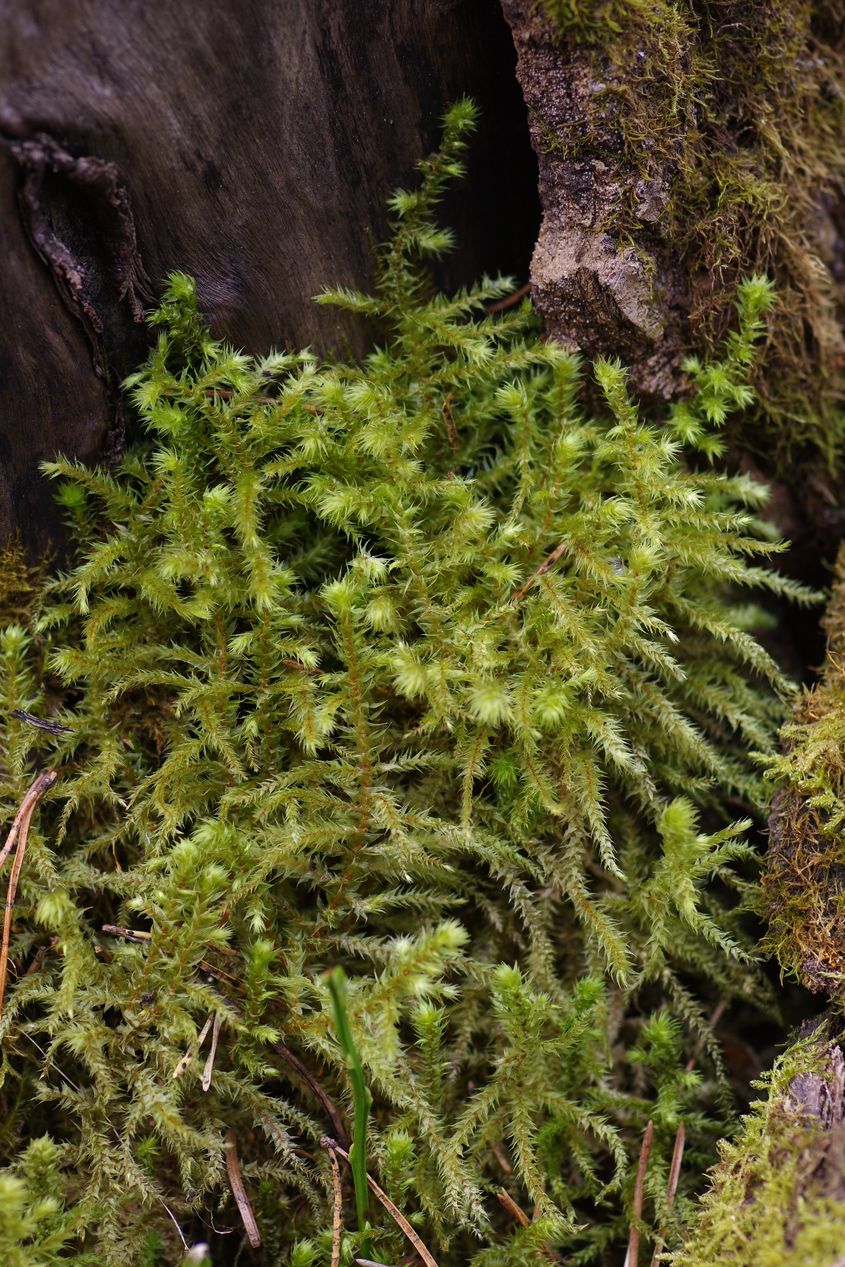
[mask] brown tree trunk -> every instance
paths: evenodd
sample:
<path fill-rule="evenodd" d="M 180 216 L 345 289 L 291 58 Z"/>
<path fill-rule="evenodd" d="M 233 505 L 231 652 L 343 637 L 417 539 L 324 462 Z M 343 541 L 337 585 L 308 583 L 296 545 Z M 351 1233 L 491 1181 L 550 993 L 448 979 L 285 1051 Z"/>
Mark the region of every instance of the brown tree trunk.
<path fill-rule="evenodd" d="M 170 269 L 195 274 L 201 300 L 216 333 L 254 352 L 283 344 L 362 349 L 367 334 L 349 318 L 311 303 L 311 297 L 326 285 L 367 286 L 373 273 L 373 250 L 386 228 L 385 199 L 393 187 L 412 179 L 414 164 L 436 140 L 439 116 L 450 101 L 467 92 L 482 106 L 482 128 L 471 157 L 472 177 L 449 212 L 462 245 L 448 282 L 467 281 L 483 269 L 525 274 L 536 228 L 536 175 L 514 68 L 513 43 L 495 0 L 236 0 L 153 0 L 0 0 L 2 23 L 0 133 L 0 249 L 4 258 L 5 296 L 0 345 L 0 539 L 17 529 L 32 550 L 41 549 L 56 520 L 36 463 L 62 450 L 88 461 L 111 457 L 123 444 L 119 381 L 142 357 L 147 336 L 140 319 Z"/>

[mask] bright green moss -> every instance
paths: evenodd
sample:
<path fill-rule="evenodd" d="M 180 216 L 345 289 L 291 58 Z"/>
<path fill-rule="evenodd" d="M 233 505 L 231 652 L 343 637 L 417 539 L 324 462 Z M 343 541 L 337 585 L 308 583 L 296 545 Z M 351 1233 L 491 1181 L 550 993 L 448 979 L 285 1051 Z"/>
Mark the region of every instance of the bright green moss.
<path fill-rule="evenodd" d="M 766 999 L 742 916 L 752 852 L 732 814 L 762 791 L 749 750 L 771 747 L 789 686 L 752 633 L 762 618 L 742 590 L 808 597 L 768 567 L 772 532 L 755 516 L 766 490 L 716 467 L 724 418 L 748 403 L 747 369 L 772 295 L 759 277 L 740 287 L 736 328 L 718 362 L 688 365 L 695 392 L 655 425 L 642 418 L 614 361 L 594 367 L 605 408 L 593 417 L 580 405 L 578 360 L 538 336 L 530 307 L 494 316 L 484 306 L 509 287 L 501 280 L 452 297 L 432 292 L 422 262 L 449 244 L 432 218 L 443 184 L 456 173 L 473 110 L 464 102 L 448 114 L 443 150 L 423 165 L 421 190 L 394 197 L 395 226 L 375 295 L 323 295 L 374 319 L 381 343 L 362 364 L 321 363 L 308 353 L 275 353 L 256 361 L 214 341 L 199 316 L 192 279 L 174 275 L 156 314 L 159 342 L 130 385 L 148 437 L 114 475 L 61 461 L 49 466 L 76 540 L 76 563 L 46 588 L 34 623 L 3 631 L 3 810 L 9 820 L 35 768 L 49 760 L 62 770 L 27 851 L 11 952 L 17 969 L 2 1019 L 4 1159 L 12 1161 L 48 1123 L 63 1164 L 59 1188 L 83 1245 L 105 1266 L 180 1261 L 185 1240 L 212 1240 L 215 1261 L 230 1261 L 240 1237 L 214 1239 L 212 1225 L 238 1226 L 226 1176 L 224 1140 L 232 1130 L 265 1244 L 258 1262 L 327 1263 L 331 1244 L 331 1176 L 321 1137 L 338 1129 L 325 1094 L 350 1115 L 346 1056 L 336 1037 L 325 970 L 343 966 L 352 1037 L 372 1096 L 367 1164 L 435 1248 L 440 1266 L 542 1263 L 544 1246 L 561 1245 L 578 1261 L 617 1259 L 630 1222 L 634 1167 L 647 1121 L 654 1127 L 644 1223 L 668 1234 L 718 1130 L 718 1050 L 705 1021 L 712 998 Z M 674 1215 L 665 1202 L 668 1163 L 680 1121 L 688 1128 L 687 1168 Z M 375 1257 L 398 1262 L 407 1247 L 390 1220 L 371 1202 Z M 503 1181 L 540 1222 L 519 1232 L 495 1196 Z M 55 738 L 9 715 L 13 707 L 64 720 L 73 733 Z M 209 1065 L 209 1021 L 217 1017 L 218 1047 Z M 701 1073 L 684 1068 L 699 1039 Z"/>

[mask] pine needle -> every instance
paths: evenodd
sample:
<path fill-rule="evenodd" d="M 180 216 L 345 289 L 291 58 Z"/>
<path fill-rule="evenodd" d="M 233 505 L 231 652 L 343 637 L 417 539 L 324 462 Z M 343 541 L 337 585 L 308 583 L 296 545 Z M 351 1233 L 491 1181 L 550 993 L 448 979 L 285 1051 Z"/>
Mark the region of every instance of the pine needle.
<path fill-rule="evenodd" d="M 333 1199 L 332 1218 L 332 1236 L 331 1267 L 339 1267 L 341 1248 L 343 1194 L 339 1166 L 335 1149 L 328 1148 L 330 1162 L 332 1174 Z"/>
<path fill-rule="evenodd" d="M 236 1146 L 236 1138 L 234 1130 L 230 1129 L 226 1135 L 226 1166 L 231 1190 L 248 1239 L 252 1248 L 259 1248 L 261 1244 L 261 1236 L 250 1204 L 243 1185 Z"/>
<path fill-rule="evenodd" d="M 58 772 L 51 768 L 41 772 L 31 784 L 23 799 L 0 855 L 0 869 L 4 864 L 13 847 L 17 844 L 6 895 L 2 941 L 0 948 L 0 1019 L 2 1015 L 7 981 L 9 948 L 13 908 L 27 844 L 29 828 L 33 814 L 40 798 L 57 781 Z"/>

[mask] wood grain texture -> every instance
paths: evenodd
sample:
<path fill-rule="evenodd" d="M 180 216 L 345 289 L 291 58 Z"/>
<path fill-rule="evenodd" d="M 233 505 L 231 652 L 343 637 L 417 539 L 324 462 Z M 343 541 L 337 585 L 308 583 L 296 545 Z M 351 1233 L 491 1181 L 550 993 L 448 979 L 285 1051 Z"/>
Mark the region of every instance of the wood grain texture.
<path fill-rule="evenodd" d="M 446 209 L 463 244 L 460 257 L 443 268 L 447 285 L 468 281 L 481 270 L 513 272 L 524 281 L 537 224 L 536 178 L 510 36 L 495 0 L 225 0 L 152 0 L 0 0 L 2 24 L 0 130 L 6 142 L 0 161 L 0 241 L 4 256 L 4 317 L 0 337 L 0 538 L 17 528 L 34 549 L 55 529 L 55 518 L 35 468 L 37 461 L 62 449 L 90 460 L 121 448 L 118 381 L 142 355 L 147 335 L 137 321 L 139 303 L 149 303 L 169 270 L 191 271 L 215 332 L 254 352 L 282 343 L 362 350 L 368 333 L 351 319 L 310 302 L 324 285 L 367 286 L 373 274 L 373 246 L 386 232 L 385 198 L 393 186 L 412 180 L 414 163 L 436 140 L 439 116 L 449 102 L 467 91 L 482 105 L 483 126 L 470 160 L 471 178 Z"/>

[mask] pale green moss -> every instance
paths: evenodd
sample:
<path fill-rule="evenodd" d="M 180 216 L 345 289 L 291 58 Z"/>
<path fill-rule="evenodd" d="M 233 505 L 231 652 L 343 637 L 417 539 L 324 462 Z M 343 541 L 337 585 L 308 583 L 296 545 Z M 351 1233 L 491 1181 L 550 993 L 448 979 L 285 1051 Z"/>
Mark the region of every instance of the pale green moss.
<path fill-rule="evenodd" d="M 601 411 L 582 405 L 577 359 L 539 336 L 529 308 L 488 310 L 511 287 L 503 279 L 451 297 L 432 291 L 424 263 L 450 244 L 433 216 L 446 181 L 456 175 L 474 110 L 464 101 L 449 111 L 442 150 L 423 165 L 420 188 L 393 196 L 394 226 L 374 295 L 335 292 L 322 298 L 373 319 L 382 341 L 361 365 L 280 352 L 255 360 L 216 342 L 203 324 L 191 278 L 174 274 L 153 319 L 161 337 L 131 384 L 147 437 L 113 473 L 53 462 L 75 549 L 71 570 L 48 584 L 33 622 L 0 629 L 0 812 L 10 822 L 35 769 L 58 766 L 62 777 L 38 809 L 17 894 L 2 1038 L 0 1163 L 18 1171 L 33 1135 L 52 1134 L 61 1166 L 51 1191 L 100 1267 L 180 1264 L 184 1238 L 206 1241 L 219 1221 L 238 1227 L 228 1176 L 232 1135 L 265 1245 L 251 1262 L 326 1267 L 336 1215 L 325 1133 L 342 1136 L 353 1043 L 372 1103 L 367 1129 L 367 1168 L 419 1229 L 443 1266 L 541 1267 L 557 1245 L 572 1262 L 620 1262 L 634 1212 L 637 1162 L 646 1129 L 652 1142 L 641 1207 L 643 1248 L 671 1234 L 724 1126 L 716 1085 L 720 1050 L 706 1021 L 714 996 L 759 1006 L 766 992 L 744 916 L 753 854 L 733 816 L 765 790 L 748 752 L 771 746 L 789 684 L 752 634 L 757 619 L 740 592 L 809 596 L 763 564 L 777 547 L 756 514 L 766 490 L 717 466 L 722 423 L 748 400 L 747 376 L 772 290 L 761 277 L 741 284 L 736 327 L 719 360 L 687 365 L 695 392 L 654 426 L 640 415 L 618 361 L 594 366 Z M 373 1201 L 370 1254 L 360 1230 L 344 1235 L 344 1255 L 402 1262 L 407 1242 Z M 351 1042 L 338 1043 L 325 970 L 343 967 Z M 665 1193 L 680 1122 L 686 1130 L 685 1170 L 671 1211 Z M 520 1231 L 496 1197 L 502 1183 L 538 1223 Z M 210 1243 L 216 1267 L 237 1260 L 239 1236 Z M 60 722 L 57 735 L 26 723 L 19 710 Z"/>

